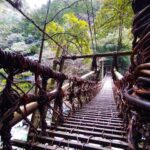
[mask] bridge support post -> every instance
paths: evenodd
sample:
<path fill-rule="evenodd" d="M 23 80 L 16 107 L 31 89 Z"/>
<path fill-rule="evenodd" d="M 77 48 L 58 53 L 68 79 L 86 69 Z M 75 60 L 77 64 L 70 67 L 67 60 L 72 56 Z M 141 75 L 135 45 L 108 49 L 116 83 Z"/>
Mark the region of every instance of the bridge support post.
<path fill-rule="evenodd" d="M 59 63 L 60 63 L 59 66 L 59 72 L 63 72 L 63 69 L 65 61 L 64 56 L 62 56 Z"/>
<path fill-rule="evenodd" d="M 104 61 L 102 61 L 104 60 L 100 61 L 101 69 L 101 74 L 100 77 L 101 75 L 100 79 L 102 80 L 104 77 Z"/>

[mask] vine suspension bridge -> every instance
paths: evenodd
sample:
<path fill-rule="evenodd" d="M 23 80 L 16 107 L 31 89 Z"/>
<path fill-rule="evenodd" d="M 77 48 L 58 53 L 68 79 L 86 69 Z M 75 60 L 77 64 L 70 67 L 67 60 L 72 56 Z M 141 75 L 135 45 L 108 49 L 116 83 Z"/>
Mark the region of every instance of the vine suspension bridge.
<path fill-rule="evenodd" d="M 4 69 L 6 74 L 0 73 L 0 76 L 6 79 L 6 84 L 0 96 L 0 132 L 3 150 L 12 150 L 14 145 L 15 147 L 30 150 L 56 150 L 71 149 L 88 150 L 127 149 L 136 150 L 141 149 L 146 150 L 150 150 L 150 90 L 150 64 L 149 62 L 150 56 L 149 52 L 150 48 L 150 28 L 149 24 L 150 12 L 150 2 L 144 0 L 141 6 L 135 0 L 133 7 L 135 14 L 132 31 L 134 36 L 133 47 L 133 51 L 106 53 L 89 55 L 75 56 L 62 56 L 59 65 L 59 72 L 54 71 L 50 68 L 42 65 L 38 62 L 29 59 L 15 53 L 6 52 L 0 49 L 0 68 Z M 86 74 L 81 77 L 69 76 L 62 72 L 64 62 L 68 59 L 76 60 L 82 58 L 91 58 L 92 60 L 91 70 Z M 26 143 L 20 140 L 11 139 L 11 128 L 22 120 L 25 120 L 30 127 Z M 35 76 L 35 80 L 33 85 L 29 91 L 25 93 L 14 81 L 15 76 L 28 71 L 32 72 Z M 131 64 L 127 73 L 123 76 L 118 71 L 118 57 L 123 57 L 127 55 L 131 55 Z M 103 60 L 98 63 L 98 60 L 103 57 L 107 58 L 111 57 L 113 59 L 111 66 L 104 66 Z M 56 88 L 49 92 L 47 88 L 49 78 L 57 82 Z M 47 112 L 51 113 L 51 121 L 48 125 L 46 121 Z M 30 92 L 36 86 L 36 93 L 34 94 Z M 31 121 L 26 117 L 33 113 Z M 7 0 L 13 7 L 14 5 L 11 1 Z M 23 12 L 19 9 L 21 13 Z"/>

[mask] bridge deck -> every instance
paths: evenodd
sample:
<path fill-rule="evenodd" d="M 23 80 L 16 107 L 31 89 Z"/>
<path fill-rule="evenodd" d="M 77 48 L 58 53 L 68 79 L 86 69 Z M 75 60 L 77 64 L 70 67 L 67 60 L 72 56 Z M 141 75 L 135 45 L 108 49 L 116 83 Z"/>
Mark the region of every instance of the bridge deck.
<path fill-rule="evenodd" d="M 60 149 L 58 150 L 65 149 L 79 149 L 85 150 L 114 149 L 125 149 L 129 146 L 126 142 L 127 139 L 126 134 L 123 127 L 123 121 L 118 116 L 118 112 L 117 112 L 115 103 L 113 97 L 112 84 L 113 86 L 112 80 L 110 76 L 107 76 L 104 81 L 104 85 L 100 91 L 94 99 L 84 106 L 72 116 L 64 123 L 62 125 L 55 127 L 54 127 L 53 123 L 52 126 L 48 129 L 47 130 L 48 136 L 40 136 L 40 135 L 37 137 L 40 144 L 36 143 L 34 143 L 30 144 L 15 140 L 13 142 L 14 145 L 21 147 L 27 148 L 31 147 L 38 150 L 43 149 Z"/>

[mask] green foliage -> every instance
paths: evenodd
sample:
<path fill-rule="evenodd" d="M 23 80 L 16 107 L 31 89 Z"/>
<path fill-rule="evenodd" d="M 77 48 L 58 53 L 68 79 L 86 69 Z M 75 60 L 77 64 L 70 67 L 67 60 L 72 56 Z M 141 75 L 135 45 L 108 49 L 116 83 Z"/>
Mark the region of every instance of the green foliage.
<path fill-rule="evenodd" d="M 65 40 L 64 39 L 62 35 L 64 32 L 64 30 L 62 26 L 55 22 L 49 22 L 51 23 L 47 24 L 46 29 L 46 34 L 47 32 L 50 36 L 54 37 L 52 38 L 56 40 L 54 41 L 56 41 L 62 45 L 64 45 Z M 58 45 L 54 42 L 52 40 L 48 40 L 48 42 L 50 45 L 52 49 L 52 51 L 56 51 L 58 47 Z"/>
<path fill-rule="evenodd" d="M 27 92 L 32 86 L 32 84 L 28 82 L 20 82 L 16 84 L 18 85 L 17 86 L 21 88 L 24 92 Z M 17 81 L 25 80 L 25 78 L 33 76 L 32 75 L 32 73 L 28 71 L 29 72 L 25 72 L 16 76 L 15 75 L 15 79 L 19 80 Z M 14 87 L 15 89 L 17 88 L 15 87 Z"/>
<path fill-rule="evenodd" d="M 2 88 L 4 87 L 0 86 L 0 92 L 4 89 Z"/>
<path fill-rule="evenodd" d="M 4 79 L 0 74 L 0 93 L 2 91 L 6 83 L 6 79 Z M 0 73 L 3 74 L 5 74 L 5 71 L 2 69 L 0 69 Z"/>
<path fill-rule="evenodd" d="M 90 20 L 92 20 L 92 13 L 91 0 L 82 0 L 75 3 L 77 0 L 64 0 L 66 1 L 58 0 L 51 1 L 50 10 L 48 17 L 48 21 L 52 20 L 56 13 L 60 11 L 61 9 L 66 7 L 73 3 L 74 3 L 72 6 L 65 9 L 56 16 L 53 21 L 47 24 L 46 32 L 51 36 L 67 51 L 74 54 L 88 54 L 92 53 L 90 48 L 91 46 L 89 34 L 89 30 L 87 22 L 87 8 L 85 4 L 86 2 L 89 9 Z M 122 45 L 121 50 L 126 50 L 130 49 L 132 36 L 131 37 L 130 28 L 133 14 L 131 9 L 130 0 L 93 0 L 94 13 L 99 9 L 96 16 L 95 23 L 97 33 L 96 36 L 98 42 L 98 48 L 97 52 L 108 51 L 112 51 L 116 49 L 118 40 L 119 28 L 122 19 L 123 21 L 123 26 Z M 15 11 L 3 6 L 1 2 L 0 13 L 0 34 L 3 36 L 0 36 L 0 45 L 3 49 L 14 50 L 30 53 L 34 54 L 38 52 L 41 42 L 41 32 L 36 29 L 34 25 L 27 20 L 23 18 L 17 16 Z M 44 22 L 47 6 L 43 5 L 41 8 L 30 11 L 27 10 L 29 15 L 40 28 L 43 28 Z M 52 40 L 47 40 L 51 49 L 55 51 L 59 51 L 57 54 L 61 56 L 60 49 Z"/>
<path fill-rule="evenodd" d="M 18 83 L 17 86 L 25 92 L 29 92 L 28 91 L 32 86 L 32 84 L 30 83 L 24 82 L 26 83 Z M 17 90 L 15 86 L 14 88 Z"/>
<path fill-rule="evenodd" d="M 9 47 L 8 43 L 7 42 L 7 38 L 12 32 L 13 27 L 15 27 L 20 19 L 19 17 L 20 16 L 15 14 L 17 13 L 13 11 L 1 1 L 0 6 L 0 47 L 3 49 L 5 49 Z"/>
<path fill-rule="evenodd" d="M 0 93 L 2 91 L 6 84 L 6 79 L 4 79 L 0 77 Z"/>
<path fill-rule="evenodd" d="M 30 54 L 33 54 L 31 55 L 36 54 L 37 54 L 39 49 L 36 45 L 31 45 L 30 50 Z"/>
<path fill-rule="evenodd" d="M 24 38 L 21 34 L 13 33 L 7 36 L 7 42 L 10 47 L 11 45 L 12 47 L 13 43 L 21 42 L 25 39 Z"/>
<path fill-rule="evenodd" d="M 49 23 L 48 26 L 55 26 L 56 22 L 57 26 L 62 27 L 64 31 L 60 31 L 58 30 L 57 32 L 53 28 L 51 32 L 50 30 L 50 35 L 54 36 L 54 39 L 59 42 L 63 44 L 60 44 L 65 47 L 67 49 L 72 49 L 72 51 L 76 52 L 76 49 L 80 49 L 81 52 L 87 49 L 87 54 L 89 51 L 89 46 L 87 46 L 87 42 L 89 42 L 89 37 L 88 39 L 86 34 L 81 34 L 85 32 L 80 32 L 80 30 L 85 29 L 84 22 L 78 19 L 79 18 L 83 18 L 85 21 L 87 17 L 86 10 L 87 12 L 85 4 L 84 6 L 85 1 L 83 0 L 76 2 L 76 0 L 69 0 L 65 1 L 57 0 L 53 0 L 52 2 L 51 0 L 50 11 L 48 17 L 48 21 L 52 20 L 55 15 L 62 9 L 64 10 L 60 12 L 54 19 L 54 21 Z M 0 45 L 3 49 L 14 50 L 14 48 L 17 48 L 17 51 L 21 52 L 23 51 L 18 49 L 20 48 L 24 48 L 24 50 L 28 53 L 30 50 L 33 54 L 37 52 L 36 48 L 34 47 L 38 46 L 41 42 L 41 32 L 37 29 L 36 29 L 34 25 L 26 19 L 20 17 L 17 12 L 12 9 L 5 7 L 3 7 L 3 2 L 0 7 L 0 28 L 0 32 L 2 36 L 0 38 Z M 32 11 L 27 9 L 27 3 L 23 0 L 23 10 L 26 10 L 26 13 L 33 19 L 36 24 L 42 28 L 43 28 L 45 16 L 46 15 L 47 5 L 43 5 L 41 8 L 32 10 Z M 96 11 L 99 7 L 99 0 L 93 0 L 94 10 Z M 71 28 L 71 26 L 66 28 L 67 27 L 63 24 L 73 24 L 71 23 L 72 19 L 73 19 L 77 19 L 76 22 Z M 74 30 L 78 32 L 74 37 L 73 33 L 69 34 L 66 32 L 69 32 L 69 28 L 72 29 L 76 29 Z M 57 48 L 51 40 L 52 45 L 51 49 L 57 49 Z M 86 2 L 90 7 L 91 3 L 91 0 L 87 0 Z M 85 40 L 81 39 L 84 35 L 85 36 Z M 77 31 L 78 26 L 81 25 L 81 27 Z M 64 35 L 60 35 L 60 33 L 65 33 Z M 67 16 L 63 14 L 71 14 Z M 55 34 L 59 32 L 59 36 Z M 64 9 L 63 8 L 67 7 L 68 8 Z M 9 27 L 6 29 L 7 25 Z M 84 46 L 85 48 L 81 50 Z M 74 16 L 73 16 L 73 12 L 74 12 Z M 70 17 L 69 16 L 72 16 L 73 18 Z M 2 23 L 3 25 L 2 27 L 1 25 Z M 78 36 L 82 36 L 81 38 Z M 34 45 L 33 47 L 30 45 Z M 65 43 L 68 42 L 68 44 Z"/>
<path fill-rule="evenodd" d="M 57 21 L 58 23 L 62 25 L 63 23 L 63 18 L 64 14 L 73 13 L 77 16 L 79 17 L 77 18 L 82 18 L 86 20 L 85 18 L 88 18 L 84 16 L 88 15 L 87 14 L 87 9 L 85 4 L 85 0 L 69 0 L 65 1 L 61 0 L 54 0 L 51 2 L 50 11 L 49 20 L 51 20 L 55 14 L 61 10 L 62 8 L 63 10 L 64 11 L 62 11 L 57 15 L 53 21 Z M 101 1 L 97 0 L 93 0 L 93 3 L 94 11 L 97 11 L 99 9 Z M 91 0 L 86 0 L 86 2 L 90 7 L 91 5 Z M 64 8 L 66 8 L 67 6 L 67 9 L 63 9 Z M 68 6 L 72 5 L 71 6 L 71 7 Z"/>
<path fill-rule="evenodd" d="M 4 85 L 6 84 L 6 79 L 4 79 L 0 82 Z"/>
<path fill-rule="evenodd" d="M 108 44 L 112 44 L 117 46 L 119 38 L 120 38 L 122 46 L 125 45 L 128 49 L 132 46 L 130 46 L 132 37 L 130 32 L 132 23 L 133 14 L 130 1 L 128 0 L 105 0 L 101 8 L 97 13 L 95 23 L 96 29 L 98 33 L 97 32 L 97 37 L 99 41 L 99 44 L 100 46 Z"/>
<path fill-rule="evenodd" d="M 104 37 L 99 39 L 97 52 L 99 53 L 104 52 L 114 51 L 117 50 L 117 45 L 118 35 L 118 31 L 117 33 L 114 29 L 114 31 L 108 33 L 108 35 Z M 130 50 L 132 45 L 132 36 L 131 31 L 130 29 L 124 28 L 123 36 L 122 47 L 121 46 L 120 51 L 123 51 Z"/>
<path fill-rule="evenodd" d="M 99 33 L 99 37 L 103 37 L 107 36 L 108 33 L 118 29 L 120 23 L 120 19 L 123 19 L 123 26 L 126 28 L 130 28 L 131 26 L 133 15 L 132 9 L 131 6 L 130 0 L 105 0 L 100 10 L 97 12 L 95 24 L 96 24 L 97 31 L 101 31 Z"/>
<path fill-rule="evenodd" d="M 97 12 L 96 17 L 95 24 L 97 32 L 98 47 L 97 51 L 98 53 L 105 52 L 114 51 L 118 50 L 121 51 L 130 50 L 132 45 L 132 37 L 131 30 L 133 14 L 131 6 L 131 1 L 129 0 L 104 0 L 104 1 L 99 11 Z M 119 58 L 118 63 L 126 67 L 129 63 L 129 59 L 125 57 L 123 58 Z"/>
<path fill-rule="evenodd" d="M 30 38 L 31 34 L 33 38 L 33 42 L 39 40 L 41 36 L 41 32 L 37 29 L 36 29 L 34 25 L 27 20 L 26 19 L 22 19 L 17 25 L 18 26 L 16 26 L 12 29 L 13 31 L 12 32 L 18 33 L 22 33 L 22 35 L 26 38 Z"/>
<path fill-rule="evenodd" d="M 89 54 L 91 53 L 90 44 L 90 38 L 88 34 L 88 23 L 86 21 L 78 19 L 74 14 L 75 13 L 68 13 L 70 14 L 66 14 L 62 17 L 64 18 L 64 23 L 65 21 L 64 25 L 67 33 L 69 33 L 74 36 L 73 38 L 69 36 L 67 36 L 67 42 L 72 42 L 68 45 L 68 49 L 73 51 L 75 54 L 77 51 L 77 49 L 79 49 L 81 54 Z M 71 43 L 76 43 L 74 44 L 78 45 L 77 47 L 73 44 Z"/>
<path fill-rule="evenodd" d="M 47 25 L 46 32 L 54 38 L 57 42 L 61 44 L 61 46 L 65 48 L 68 51 L 75 54 L 79 52 L 79 50 L 81 54 L 91 53 L 90 44 L 90 39 L 88 33 L 88 25 L 86 21 L 78 19 L 73 13 L 68 13 L 63 16 L 63 20 L 64 24 L 62 25 L 61 25 L 55 22 L 52 22 Z M 48 41 L 51 47 L 52 46 L 53 46 L 53 50 L 57 50 L 58 48 L 58 47 L 55 43 L 50 40 Z"/>
<path fill-rule="evenodd" d="M 114 31 L 115 32 L 109 33 L 107 33 L 109 34 L 105 37 L 99 40 L 99 43 L 97 51 L 98 53 L 107 52 L 112 52 L 117 50 L 117 45 L 118 47 L 116 40 L 117 42 L 118 37 L 118 33 Z M 126 29 L 125 27 L 124 31 L 123 38 L 122 48 L 121 46 L 120 51 L 126 51 L 131 50 L 132 42 L 132 38 L 131 34 L 130 29 Z M 129 58 L 124 56 L 125 57 L 120 57 L 118 61 L 118 65 L 119 63 L 121 67 L 122 65 L 122 70 L 124 70 L 130 63 Z"/>
<path fill-rule="evenodd" d="M 2 69 L 0 69 L 0 73 L 3 74 L 6 72 Z"/>

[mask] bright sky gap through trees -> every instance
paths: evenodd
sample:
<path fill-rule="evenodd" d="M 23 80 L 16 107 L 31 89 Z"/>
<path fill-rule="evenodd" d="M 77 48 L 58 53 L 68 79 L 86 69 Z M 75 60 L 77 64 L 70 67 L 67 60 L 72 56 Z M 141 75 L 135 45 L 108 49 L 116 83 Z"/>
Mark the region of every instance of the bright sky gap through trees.
<path fill-rule="evenodd" d="M 40 8 L 42 5 L 47 3 L 49 1 L 47 0 L 26 0 L 26 1 L 31 9 Z"/>

